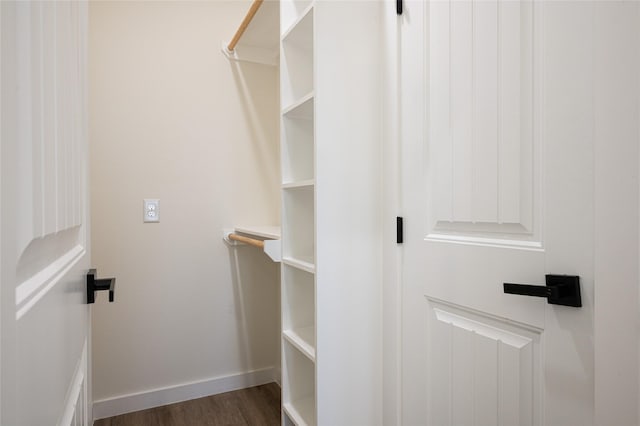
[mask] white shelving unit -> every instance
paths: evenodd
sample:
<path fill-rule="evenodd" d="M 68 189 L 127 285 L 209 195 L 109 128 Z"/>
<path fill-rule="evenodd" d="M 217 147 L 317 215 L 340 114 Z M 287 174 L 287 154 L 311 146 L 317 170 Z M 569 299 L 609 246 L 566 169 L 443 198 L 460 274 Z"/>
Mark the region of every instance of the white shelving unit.
<path fill-rule="evenodd" d="M 381 129 L 379 44 L 377 38 L 380 11 L 378 2 L 306 0 L 280 0 L 280 63 L 282 206 L 282 345 L 283 425 L 328 425 L 381 424 L 382 345 L 380 331 L 381 246 L 376 240 L 381 227 L 380 206 L 380 137 Z"/>
<path fill-rule="evenodd" d="M 315 380 L 316 341 L 315 335 L 315 200 L 314 145 L 313 29 L 313 5 L 309 2 L 286 2 L 281 2 L 281 26 L 282 38 L 280 55 L 281 95 L 281 141 L 282 193 L 282 219 L 286 224 L 283 234 L 282 287 L 282 380 L 283 424 L 316 425 Z"/>

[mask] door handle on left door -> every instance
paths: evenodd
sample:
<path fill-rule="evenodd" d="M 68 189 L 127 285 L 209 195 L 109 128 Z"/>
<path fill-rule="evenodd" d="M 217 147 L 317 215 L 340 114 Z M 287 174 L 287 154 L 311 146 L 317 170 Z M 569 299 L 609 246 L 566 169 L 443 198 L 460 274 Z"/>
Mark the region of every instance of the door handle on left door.
<path fill-rule="evenodd" d="M 533 296 L 538 297 L 546 297 L 549 304 L 553 304 L 576 307 L 581 307 L 581 296 L 579 280 L 579 276 L 561 275 L 546 275 L 546 286 L 503 283 L 504 293 Z"/>
<path fill-rule="evenodd" d="M 96 279 L 96 269 L 90 269 L 87 274 L 86 278 L 87 286 L 87 303 L 90 304 L 95 302 L 95 291 L 109 290 L 109 302 L 113 302 L 115 294 L 115 278 Z"/>

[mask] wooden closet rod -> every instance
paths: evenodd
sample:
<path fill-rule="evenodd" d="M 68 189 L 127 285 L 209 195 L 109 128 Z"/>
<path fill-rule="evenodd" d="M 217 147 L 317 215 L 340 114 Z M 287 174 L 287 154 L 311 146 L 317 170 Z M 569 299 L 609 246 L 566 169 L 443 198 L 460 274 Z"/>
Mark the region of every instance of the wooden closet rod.
<path fill-rule="evenodd" d="M 262 4 L 264 0 L 254 0 L 247 14 L 243 20 L 230 43 L 229 42 L 228 49 L 229 51 L 233 51 L 246 29 L 255 15 Z"/>
<path fill-rule="evenodd" d="M 264 245 L 264 241 L 250 238 L 239 235 L 232 233 L 228 235 L 229 240 L 234 240 L 240 242 L 246 243 L 246 244 L 259 248 L 264 249 L 265 243 Z"/>

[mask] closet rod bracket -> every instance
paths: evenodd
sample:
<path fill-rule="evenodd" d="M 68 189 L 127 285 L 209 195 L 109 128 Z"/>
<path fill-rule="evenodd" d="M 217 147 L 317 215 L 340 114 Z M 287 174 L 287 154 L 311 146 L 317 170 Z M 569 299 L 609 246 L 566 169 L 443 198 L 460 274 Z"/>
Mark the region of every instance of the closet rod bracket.
<path fill-rule="evenodd" d="M 266 255 L 274 262 L 281 262 L 282 257 L 281 248 L 281 241 L 278 239 L 257 239 L 244 235 L 236 233 L 235 230 L 227 229 L 223 231 L 223 239 L 229 246 L 249 245 L 263 250 Z"/>

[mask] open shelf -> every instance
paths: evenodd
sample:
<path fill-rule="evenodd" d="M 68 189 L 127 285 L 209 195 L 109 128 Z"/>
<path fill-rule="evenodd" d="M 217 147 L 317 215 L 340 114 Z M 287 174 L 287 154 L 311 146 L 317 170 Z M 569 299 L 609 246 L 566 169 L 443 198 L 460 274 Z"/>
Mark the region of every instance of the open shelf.
<path fill-rule="evenodd" d="M 290 403 L 283 404 L 283 409 L 293 424 L 299 426 L 312 425 L 316 424 L 313 421 L 315 414 L 315 401 L 310 397 Z"/>
<path fill-rule="evenodd" d="M 232 229 L 223 229 L 223 239 L 229 246 L 239 246 L 247 244 L 263 250 L 265 254 L 275 262 L 281 262 L 282 258 L 281 228 L 277 226 L 236 226 Z"/>
<path fill-rule="evenodd" d="M 290 21 L 290 25 L 286 28 L 283 29 L 281 38 L 283 43 L 287 43 L 305 48 L 313 45 L 313 5 L 309 1 L 307 6 L 299 9 L 301 12 L 295 19 Z M 301 6 L 302 1 L 296 1 L 290 2 L 284 1 L 283 7 L 284 5 L 293 3 Z M 287 26 L 287 21 L 283 23 Z"/>
<path fill-rule="evenodd" d="M 283 389 L 283 409 L 289 418 L 297 425 L 315 425 L 315 364 L 288 341 L 284 339 L 283 344 L 283 380 L 285 385 Z"/>
<path fill-rule="evenodd" d="M 290 257 L 285 257 L 281 260 L 283 264 L 296 268 L 309 273 L 314 274 L 315 272 L 315 264 L 313 263 L 313 259 L 309 259 L 303 260 Z"/>
<path fill-rule="evenodd" d="M 314 275 L 298 268 L 285 264 L 282 270 L 282 300 L 283 312 L 282 319 L 283 337 L 304 354 L 311 360 L 315 362 L 315 292 Z"/>
<path fill-rule="evenodd" d="M 289 183 L 283 183 L 282 188 L 285 189 L 306 188 L 311 188 L 315 185 L 315 181 L 312 179 L 307 179 L 309 180 L 304 180 L 288 182 Z"/>
<path fill-rule="evenodd" d="M 281 34 L 287 34 L 301 19 L 307 15 L 312 7 L 313 0 L 280 0 L 280 24 Z"/>
<path fill-rule="evenodd" d="M 314 109 L 313 105 L 314 93 L 313 91 L 305 94 L 301 97 L 290 104 L 283 109 L 282 113 L 285 117 L 312 120 L 314 116 Z"/>
<path fill-rule="evenodd" d="M 281 228 L 278 226 L 235 226 L 234 230 L 239 233 L 245 234 L 249 236 L 253 236 L 268 239 L 272 239 L 277 240 L 281 238 Z"/>
<path fill-rule="evenodd" d="M 287 32 L 282 36 L 281 59 L 281 107 L 288 106 L 298 101 L 313 90 L 314 81 L 313 76 L 313 8 L 311 5 L 299 20 L 293 24 Z"/>
<path fill-rule="evenodd" d="M 314 345 L 315 337 L 315 328 L 311 326 L 303 328 L 287 330 L 283 331 L 283 335 L 286 340 L 313 362 L 315 362 L 315 349 Z"/>
<path fill-rule="evenodd" d="M 281 152 L 282 174 L 283 182 L 303 181 L 313 179 L 314 175 L 314 100 L 313 93 L 309 93 L 297 102 L 287 108 L 283 113 L 281 124 L 282 140 L 283 140 Z"/>
<path fill-rule="evenodd" d="M 282 237 L 283 247 L 283 257 L 287 258 L 300 260 L 306 262 L 313 262 L 315 250 L 314 225 L 314 186 L 303 186 L 283 189 L 283 210 L 282 214 L 283 220 L 283 233 Z"/>

